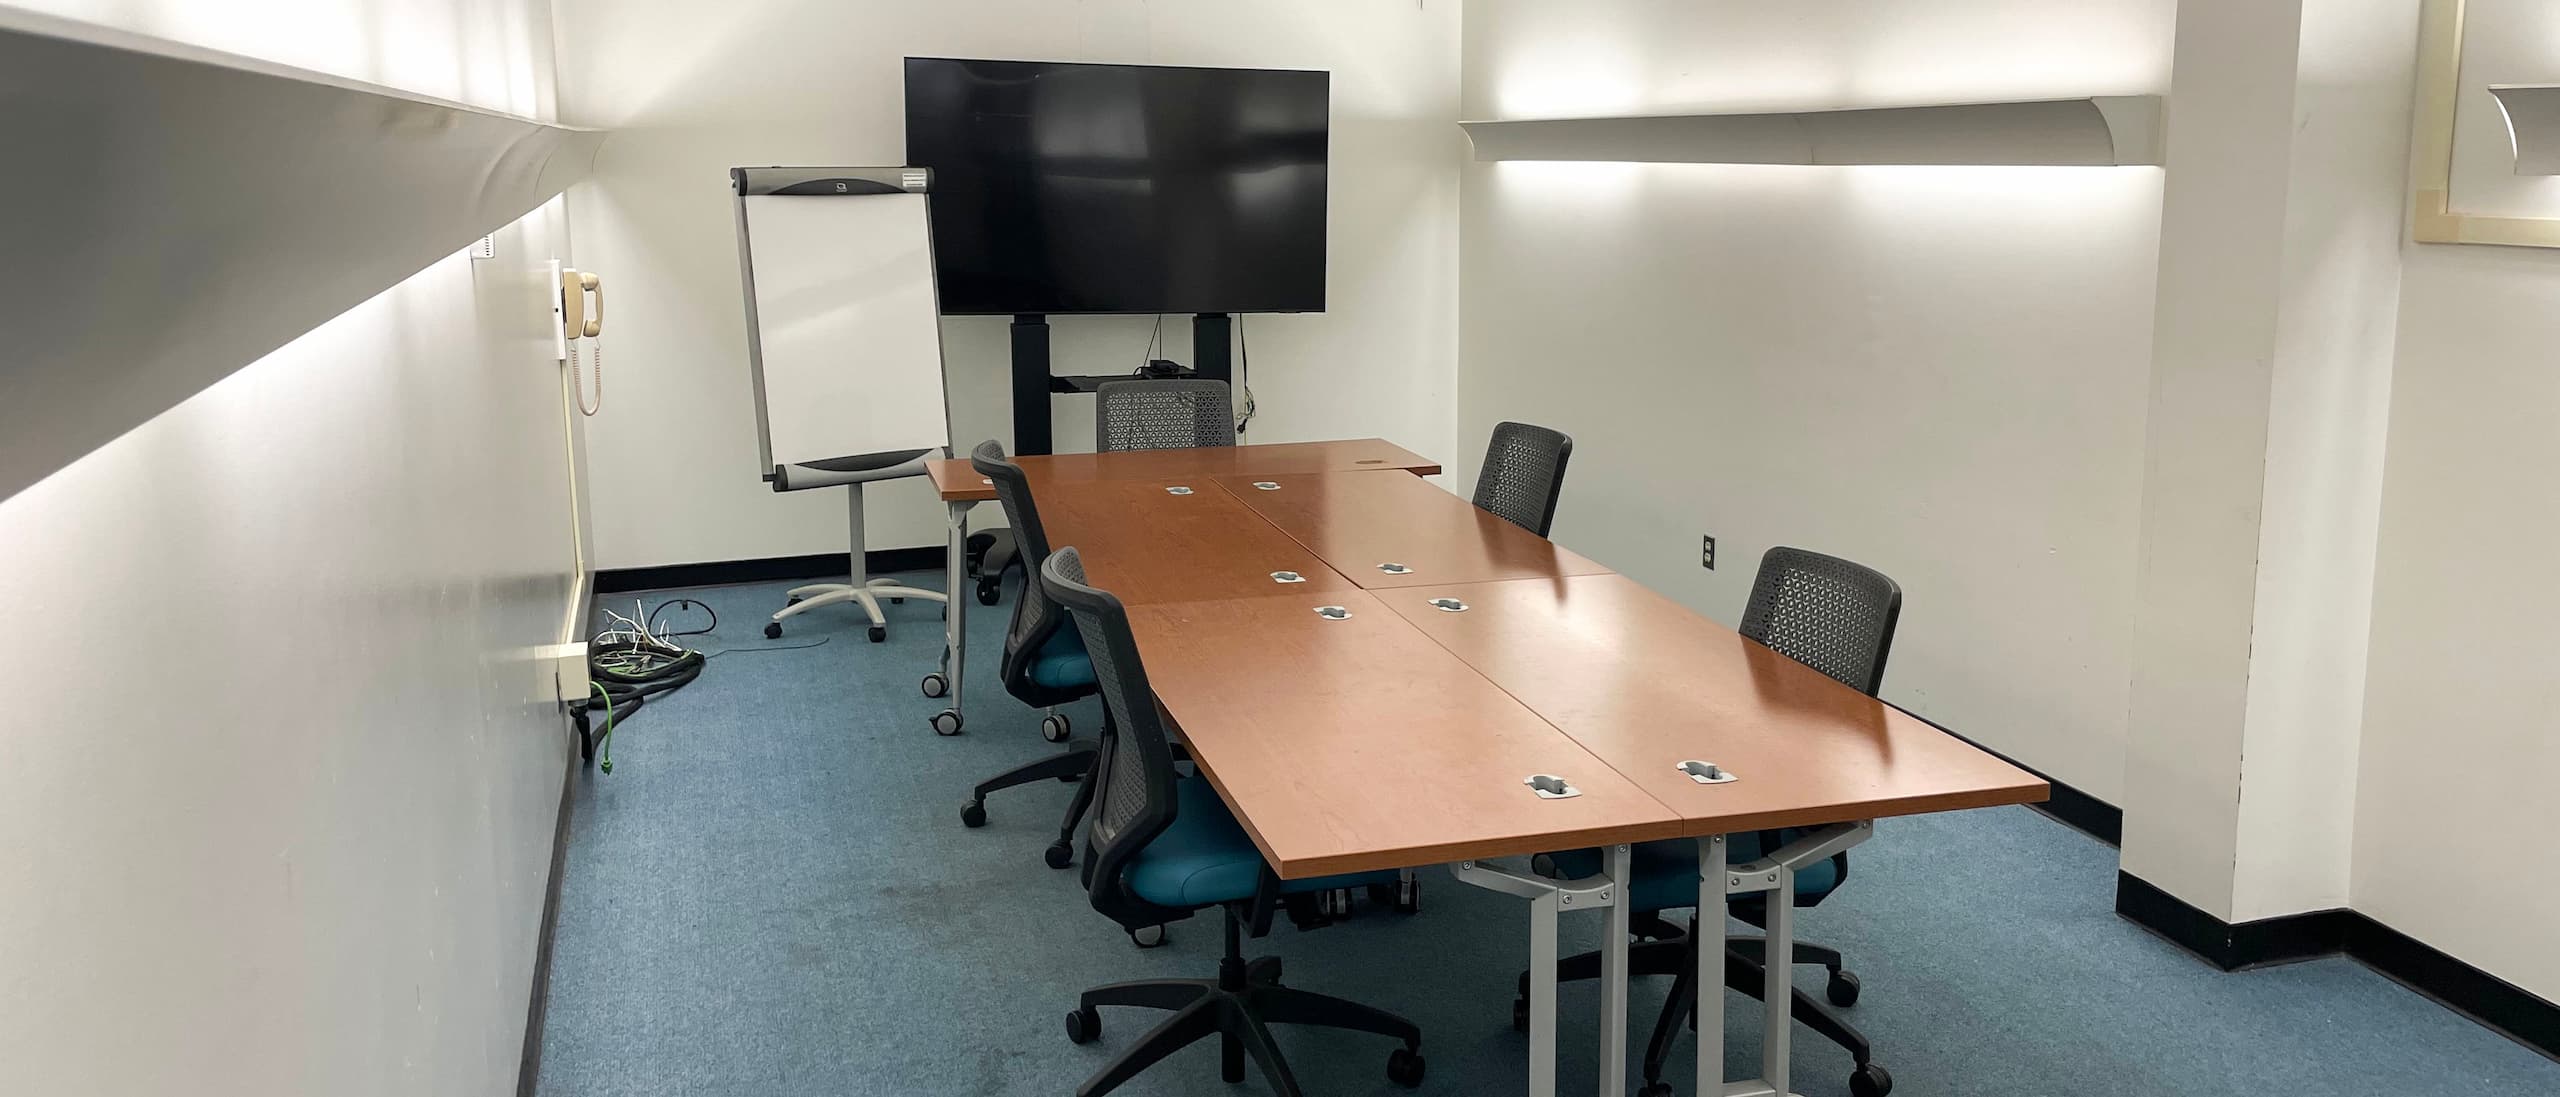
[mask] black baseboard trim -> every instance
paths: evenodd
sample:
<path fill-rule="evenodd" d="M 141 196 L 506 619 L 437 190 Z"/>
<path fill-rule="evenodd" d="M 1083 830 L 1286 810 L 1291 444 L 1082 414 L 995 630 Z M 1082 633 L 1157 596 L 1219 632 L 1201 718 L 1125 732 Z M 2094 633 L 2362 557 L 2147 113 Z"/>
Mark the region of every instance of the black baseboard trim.
<path fill-rule="evenodd" d="M 2115 905 L 2115 912 L 2226 971 L 2232 971 L 2336 954 L 2346 948 L 2353 913 L 2340 908 L 2230 924 L 2127 872 L 2119 871 Z"/>
<path fill-rule="evenodd" d="M 850 558 L 848 553 L 819 554 L 606 570 L 596 572 L 595 589 L 598 595 L 796 579 L 819 579 L 850 574 Z M 866 554 L 866 570 L 875 576 L 896 572 L 944 569 L 946 559 L 944 546 L 873 550 Z"/>
<path fill-rule="evenodd" d="M 2074 787 L 1911 710 L 1886 702 L 1892 707 L 1932 727 L 2031 773 L 2048 783 L 2051 794 L 2046 802 L 2028 805 L 2035 810 L 2109 845 L 2121 846 L 2123 810 Z"/>
<path fill-rule="evenodd" d="M 2132 874 L 2119 871 L 2116 913 L 2228 972 L 2342 954 L 2472 1020 L 2546 1056 L 2560 1060 L 2560 1006 L 2355 911 L 2335 909 L 2236 923 L 2226 923 Z"/>
<path fill-rule="evenodd" d="M 2357 913 L 2348 936 L 2347 953 L 2383 975 L 2547 1057 L 2560 1061 L 2560 1006 L 2367 917 Z"/>
<path fill-rule="evenodd" d="M 549 983 L 570 828 L 572 783 L 581 770 L 573 738 L 564 743 L 565 755 L 562 781 L 555 821 L 552 850 L 539 929 L 516 1092 L 519 1097 L 536 1097 L 547 1014 Z"/>

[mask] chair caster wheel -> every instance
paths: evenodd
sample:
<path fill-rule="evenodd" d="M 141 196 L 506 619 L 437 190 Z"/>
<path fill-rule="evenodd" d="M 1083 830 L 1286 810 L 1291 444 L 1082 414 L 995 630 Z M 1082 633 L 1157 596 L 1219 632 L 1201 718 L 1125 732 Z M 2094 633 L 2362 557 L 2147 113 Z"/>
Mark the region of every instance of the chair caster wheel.
<path fill-rule="evenodd" d="M 931 725 L 936 734 L 943 736 L 954 736 L 961 733 L 963 726 L 962 715 L 955 710 L 947 709 L 933 715 L 930 720 Z"/>
<path fill-rule="evenodd" d="M 779 621 L 769 622 L 764 626 L 763 633 L 766 639 L 780 639 L 783 634 L 783 628 Z"/>
<path fill-rule="evenodd" d="M 1886 1097 L 1892 1090 L 1893 1080 L 1890 1074 L 1879 1065 L 1869 1062 L 1858 1066 L 1850 1077 L 1850 1091 L 1853 1097 Z"/>
<path fill-rule="evenodd" d="M 986 825 L 987 817 L 982 801 L 972 799 L 964 803 L 961 812 L 961 820 L 965 827 L 975 829 Z"/>
<path fill-rule="evenodd" d="M 945 696 L 949 691 L 947 678 L 939 672 L 924 675 L 920 685 L 921 693 L 928 698 L 939 698 Z"/>
<path fill-rule="evenodd" d="M 976 598 L 982 606 L 996 606 L 1000 600 L 1000 581 L 993 581 L 981 579 L 978 583 L 976 589 Z"/>
<path fill-rule="evenodd" d="M 886 627 L 879 625 L 875 625 L 868 628 L 867 635 L 869 642 L 876 643 L 884 643 L 886 636 Z"/>
<path fill-rule="evenodd" d="M 1247 966 L 1247 978 L 1250 983 L 1275 985 L 1281 982 L 1282 974 L 1282 962 L 1279 956 L 1264 956 L 1250 961 Z"/>
<path fill-rule="evenodd" d="M 1657 1081 L 1646 1085 L 1637 1090 L 1637 1097 L 1674 1097 L 1675 1091 L 1669 1083 Z"/>
<path fill-rule="evenodd" d="M 1155 925 L 1142 927 L 1128 931 L 1133 944 L 1140 949 L 1151 949 L 1161 947 L 1168 941 L 1164 925 Z"/>
<path fill-rule="evenodd" d="M 1351 892 L 1346 887 L 1320 891 L 1316 898 L 1317 913 L 1327 921 L 1338 921 L 1350 918 L 1353 910 Z"/>
<path fill-rule="evenodd" d="M 1374 884 L 1368 886 L 1368 898 L 1372 904 L 1381 907 L 1391 907 L 1396 913 L 1409 915 L 1419 912 L 1419 897 L 1421 886 L 1419 880 L 1401 880 L 1395 884 Z"/>
<path fill-rule="evenodd" d="M 1854 1006 L 1860 998 L 1861 984 L 1857 976 L 1844 970 L 1831 972 L 1825 987 L 1825 997 L 1830 1004 L 1844 1008 Z"/>
<path fill-rule="evenodd" d="M 1080 1006 L 1066 1014 L 1065 1025 L 1069 1042 L 1080 1045 L 1090 1043 L 1099 1038 L 1101 1030 L 1101 1023 L 1098 1011 Z"/>
<path fill-rule="evenodd" d="M 1395 1084 L 1408 1089 L 1418 1087 L 1425 1078 L 1426 1062 L 1418 1052 L 1408 1048 L 1398 1048 L 1391 1053 L 1387 1064 L 1386 1073 L 1389 1080 Z"/>
<path fill-rule="evenodd" d="M 1044 851 L 1044 861 L 1050 869 L 1064 869 L 1071 865 L 1073 856 L 1071 844 L 1064 838 L 1052 842 Z"/>
<path fill-rule="evenodd" d="M 1530 1026 L 1530 1007 L 1526 998 L 1515 998 L 1512 1007 L 1512 1026 L 1516 1033 L 1527 1033 Z"/>
<path fill-rule="evenodd" d="M 1039 727 L 1040 733 L 1043 739 L 1052 743 L 1063 743 L 1070 737 L 1070 719 L 1065 714 L 1052 713 L 1042 716 Z"/>

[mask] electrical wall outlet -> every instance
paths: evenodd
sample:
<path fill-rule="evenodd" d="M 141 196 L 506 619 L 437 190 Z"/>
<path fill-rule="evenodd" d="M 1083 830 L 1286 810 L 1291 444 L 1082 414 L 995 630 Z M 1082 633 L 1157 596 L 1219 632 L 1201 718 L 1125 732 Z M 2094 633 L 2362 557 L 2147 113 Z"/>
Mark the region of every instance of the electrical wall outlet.
<path fill-rule="evenodd" d="M 1712 535 L 1703 535 L 1702 540 L 1701 561 L 1702 567 L 1708 570 L 1714 570 L 1716 566 L 1716 538 Z"/>
<path fill-rule="evenodd" d="M 538 673 L 548 678 L 557 705 L 562 708 L 589 697 L 591 693 L 587 642 L 579 642 L 541 646 L 534 649 L 534 663 Z"/>

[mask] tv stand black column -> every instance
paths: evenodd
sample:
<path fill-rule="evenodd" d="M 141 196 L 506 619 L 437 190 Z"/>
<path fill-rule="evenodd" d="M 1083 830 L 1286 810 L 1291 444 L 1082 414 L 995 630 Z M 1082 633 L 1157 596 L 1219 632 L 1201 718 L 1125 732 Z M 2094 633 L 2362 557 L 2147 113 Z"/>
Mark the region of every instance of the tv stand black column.
<path fill-rule="evenodd" d="M 1045 314 L 1017 314 L 1010 327 L 1014 454 L 1052 454 L 1050 329 Z"/>
<path fill-rule="evenodd" d="M 1228 313 L 1203 313 L 1195 315 L 1193 323 L 1193 371 L 1196 376 L 1232 384 L 1232 319 Z"/>
<path fill-rule="evenodd" d="M 1050 398 L 1055 393 L 1092 393 L 1099 383 L 1130 379 L 1126 374 L 1060 377 L 1052 375 L 1048 323 L 1046 315 L 1017 314 L 1010 325 L 1014 453 L 1020 455 L 1054 453 Z M 1196 313 L 1193 322 L 1193 364 L 1186 375 L 1232 383 L 1232 317 L 1226 313 Z"/>

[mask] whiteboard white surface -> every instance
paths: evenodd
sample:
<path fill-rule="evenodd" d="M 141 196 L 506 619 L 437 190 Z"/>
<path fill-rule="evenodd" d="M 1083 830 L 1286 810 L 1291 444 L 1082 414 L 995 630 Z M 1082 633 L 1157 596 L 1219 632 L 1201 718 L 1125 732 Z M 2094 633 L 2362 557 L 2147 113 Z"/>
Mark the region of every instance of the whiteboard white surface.
<path fill-rule="evenodd" d="M 845 196 L 749 196 L 745 200 L 766 422 L 772 461 L 795 464 L 846 456 L 947 446 L 944 381 L 925 197 L 915 194 Z"/>

